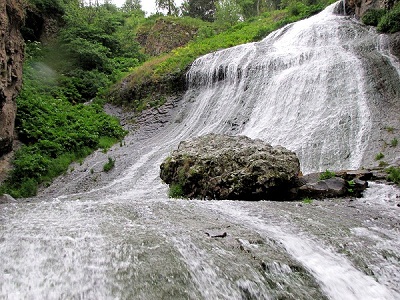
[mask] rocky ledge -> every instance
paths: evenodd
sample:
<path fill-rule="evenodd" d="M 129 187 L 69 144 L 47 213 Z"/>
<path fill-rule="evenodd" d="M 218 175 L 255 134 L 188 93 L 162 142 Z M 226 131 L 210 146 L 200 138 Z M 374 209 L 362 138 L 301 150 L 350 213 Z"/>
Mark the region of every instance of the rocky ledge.
<path fill-rule="evenodd" d="M 323 198 L 353 196 L 359 197 L 367 187 L 366 179 L 369 175 L 365 172 L 341 172 L 337 174 L 329 171 L 301 176 L 300 171 L 300 165 L 296 154 L 280 146 L 273 147 L 259 139 L 253 140 L 244 136 L 232 136 L 213 134 L 210 134 L 181 142 L 178 147 L 160 166 L 160 176 L 163 181 L 170 185 L 170 196 L 186 198 L 209 199 L 254 200 L 290 200 L 308 198 Z"/>

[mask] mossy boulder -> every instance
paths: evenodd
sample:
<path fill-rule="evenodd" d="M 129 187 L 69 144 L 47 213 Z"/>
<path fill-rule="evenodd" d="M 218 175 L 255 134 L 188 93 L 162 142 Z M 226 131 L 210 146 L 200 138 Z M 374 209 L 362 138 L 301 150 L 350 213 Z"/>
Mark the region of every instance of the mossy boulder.
<path fill-rule="evenodd" d="M 285 200 L 292 199 L 295 195 L 296 180 L 300 171 L 300 164 L 296 154 L 280 146 L 273 147 L 259 139 L 251 139 L 245 136 L 231 136 L 215 134 L 209 134 L 186 141 L 181 142 L 178 147 L 160 166 L 160 176 L 162 180 L 175 190 L 179 190 L 181 194 L 177 195 L 174 191 L 174 197 L 205 199 L 258 200 L 265 199 L 274 200 Z"/>

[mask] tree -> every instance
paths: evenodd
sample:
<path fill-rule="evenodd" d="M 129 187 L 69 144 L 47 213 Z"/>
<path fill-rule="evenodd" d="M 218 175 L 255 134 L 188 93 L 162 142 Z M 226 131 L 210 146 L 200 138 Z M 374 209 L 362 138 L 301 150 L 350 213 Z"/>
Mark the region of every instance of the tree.
<path fill-rule="evenodd" d="M 260 14 L 260 4 L 261 0 L 236 0 L 236 3 L 241 7 L 244 19 L 245 18 L 246 19 L 256 16 Z"/>
<path fill-rule="evenodd" d="M 210 22 L 214 21 L 215 17 L 216 5 L 215 6 L 216 0 L 187 0 L 182 4 L 181 8 L 183 14 L 195 18 L 199 18 L 205 21 L 209 21 Z"/>
<path fill-rule="evenodd" d="M 237 4 L 235 0 L 219 0 L 216 4 L 216 9 L 215 18 L 216 22 L 220 23 L 221 24 L 227 24 L 231 26 L 237 23 L 242 17 L 242 12 L 241 7 Z"/>
<path fill-rule="evenodd" d="M 156 0 L 156 7 L 163 11 L 165 9 L 169 12 L 166 14 L 171 15 L 172 13 L 177 11 L 176 4 L 175 6 L 174 0 Z"/>
<path fill-rule="evenodd" d="M 125 2 L 123 6 L 122 5 L 122 10 L 126 12 L 137 11 L 143 10 L 142 9 L 141 5 L 140 0 L 125 0 Z"/>

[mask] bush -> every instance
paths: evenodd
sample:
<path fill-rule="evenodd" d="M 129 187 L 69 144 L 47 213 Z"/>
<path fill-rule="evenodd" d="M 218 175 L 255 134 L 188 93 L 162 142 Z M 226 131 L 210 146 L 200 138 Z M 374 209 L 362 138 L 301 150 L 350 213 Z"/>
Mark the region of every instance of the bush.
<path fill-rule="evenodd" d="M 104 113 L 102 107 L 96 104 L 86 105 L 81 104 L 73 105 L 61 93 L 59 98 L 54 98 L 48 91 L 44 91 L 40 83 L 30 71 L 30 66 L 26 66 L 24 86 L 17 100 L 18 107 L 16 123 L 19 138 L 25 145 L 16 154 L 13 162 L 14 168 L 1 190 L 10 194 L 14 197 L 23 197 L 34 196 L 39 184 L 50 182 L 54 178 L 67 170 L 70 163 L 86 156 L 99 147 L 106 148 L 119 140 L 125 135 L 125 131 L 120 126 L 118 120 Z"/>
<path fill-rule="evenodd" d="M 377 160 L 377 161 L 382 159 L 386 156 L 384 154 L 380 152 L 381 153 L 379 153 L 375 156 L 375 160 Z"/>
<path fill-rule="evenodd" d="M 62 0 L 28 0 L 29 3 L 33 5 L 40 11 L 44 13 L 51 14 L 57 14 L 61 15 L 65 12 L 63 2 Z"/>
<path fill-rule="evenodd" d="M 381 18 L 386 14 L 386 10 L 382 9 L 370 9 L 366 11 L 366 12 L 362 17 L 362 22 L 367 25 L 373 26 L 377 26 Z"/>
<path fill-rule="evenodd" d="M 112 157 L 108 157 L 108 162 L 104 164 L 103 169 L 104 172 L 108 172 L 112 169 L 113 169 L 115 165 L 115 161 L 117 160 L 110 158 Z"/>
<path fill-rule="evenodd" d="M 400 184 L 400 167 L 391 167 L 385 170 L 388 174 L 388 180 L 393 182 L 397 184 Z"/>
<path fill-rule="evenodd" d="M 386 33 L 394 33 L 400 31 L 400 2 L 398 2 L 392 10 L 382 16 L 377 26 L 378 31 Z"/>

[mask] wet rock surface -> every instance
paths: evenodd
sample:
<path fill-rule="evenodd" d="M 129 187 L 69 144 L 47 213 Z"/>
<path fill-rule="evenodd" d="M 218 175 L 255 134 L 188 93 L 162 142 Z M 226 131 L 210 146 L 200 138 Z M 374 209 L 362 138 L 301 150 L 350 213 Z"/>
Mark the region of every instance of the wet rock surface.
<path fill-rule="evenodd" d="M 260 140 L 253 140 L 244 136 L 233 136 L 213 134 L 209 134 L 187 141 L 181 142 L 176 150 L 161 165 L 161 179 L 168 184 L 181 186 L 184 196 L 189 198 L 212 199 L 231 199 L 254 200 L 266 199 L 281 200 L 292 198 L 291 190 L 300 170 L 300 163 L 295 153 L 280 146 L 274 147 Z"/>
<path fill-rule="evenodd" d="M 1 195 L 0 193 L 0 204 L 11 203 L 17 202 L 16 201 L 12 196 L 11 196 L 7 194 L 6 194 Z"/>
<path fill-rule="evenodd" d="M 360 171 L 341 171 L 337 173 L 330 178 L 322 179 L 323 172 L 321 173 L 314 173 L 303 176 L 299 178 L 299 185 L 297 197 L 299 199 L 306 198 L 321 199 L 326 198 L 349 197 L 361 197 L 364 191 L 368 186 L 368 182 L 361 179 L 372 178 L 372 172 L 362 170 Z"/>

